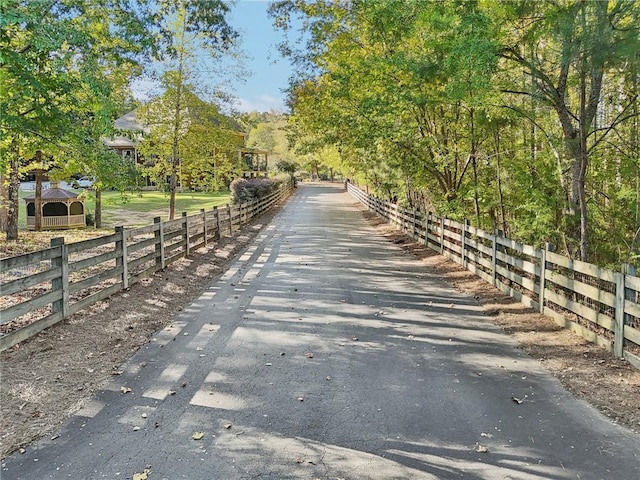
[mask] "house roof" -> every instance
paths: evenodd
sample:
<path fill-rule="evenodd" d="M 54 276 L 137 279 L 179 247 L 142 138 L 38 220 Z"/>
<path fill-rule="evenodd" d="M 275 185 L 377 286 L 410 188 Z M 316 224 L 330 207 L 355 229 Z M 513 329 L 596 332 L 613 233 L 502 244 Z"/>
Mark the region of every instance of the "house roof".
<path fill-rule="evenodd" d="M 137 118 L 136 114 L 136 110 L 133 110 L 120 117 L 114 121 L 114 127 L 117 129 L 123 130 L 140 132 L 141 131 L 145 131 L 145 127 Z"/>
<path fill-rule="evenodd" d="M 114 148 L 133 148 L 136 146 L 136 142 L 129 138 L 120 136 L 109 138 L 104 138 L 102 139 L 104 143 L 107 147 Z"/>

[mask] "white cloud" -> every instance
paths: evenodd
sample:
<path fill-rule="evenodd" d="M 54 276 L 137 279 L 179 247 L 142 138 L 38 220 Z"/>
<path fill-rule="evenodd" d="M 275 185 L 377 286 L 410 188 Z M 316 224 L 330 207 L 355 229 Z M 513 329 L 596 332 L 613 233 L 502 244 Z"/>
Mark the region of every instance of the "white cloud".
<path fill-rule="evenodd" d="M 276 97 L 266 94 L 261 94 L 254 98 L 250 99 L 242 98 L 238 98 L 235 103 L 234 107 L 240 111 L 245 112 L 257 111 L 262 112 L 266 112 L 272 110 L 284 111 L 285 109 L 283 98 Z"/>

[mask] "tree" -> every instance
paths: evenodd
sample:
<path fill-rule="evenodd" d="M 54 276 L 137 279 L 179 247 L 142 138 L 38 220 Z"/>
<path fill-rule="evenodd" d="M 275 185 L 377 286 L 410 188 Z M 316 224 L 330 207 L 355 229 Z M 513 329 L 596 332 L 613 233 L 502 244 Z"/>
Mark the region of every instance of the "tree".
<path fill-rule="evenodd" d="M 202 0 L 195 2 L 184 0 L 163 0 L 158 2 L 159 14 L 166 20 L 162 25 L 164 44 L 162 59 L 165 64 L 161 82 L 164 92 L 164 111 L 171 116 L 163 116 L 163 122 L 170 121 L 169 129 L 165 137 L 170 143 L 169 194 L 170 194 L 169 219 L 173 219 L 175 215 L 175 200 L 180 164 L 180 139 L 185 133 L 188 120 L 185 116 L 188 108 L 188 98 L 193 95 L 193 74 L 191 68 L 195 62 L 197 52 L 208 54 L 212 60 L 217 58 L 231 46 L 237 35 L 227 22 L 225 16 L 229 11 L 228 5 L 220 0 Z"/>

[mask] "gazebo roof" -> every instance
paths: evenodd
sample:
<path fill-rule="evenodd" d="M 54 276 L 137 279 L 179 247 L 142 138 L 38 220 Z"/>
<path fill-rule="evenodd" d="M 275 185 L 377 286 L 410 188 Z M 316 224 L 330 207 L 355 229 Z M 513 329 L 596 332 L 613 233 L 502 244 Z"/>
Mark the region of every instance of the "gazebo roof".
<path fill-rule="evenodd" d="M 48 201 L 56 201 L 54 200 L 65 201 L 71 199 L 77 199 L 78 197 L 77 193 L 60 188 L 51 188 L 47 189 L 43 189 L 41 199 Z M 27 202 L 35 200 L 35 194 L 23 198 Z"/>

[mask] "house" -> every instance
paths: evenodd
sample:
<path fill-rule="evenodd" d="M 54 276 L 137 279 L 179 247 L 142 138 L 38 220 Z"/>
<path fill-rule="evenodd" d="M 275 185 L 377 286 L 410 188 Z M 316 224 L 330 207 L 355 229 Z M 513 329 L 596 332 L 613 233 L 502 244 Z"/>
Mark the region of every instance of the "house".
<path fill-rule="evenodd" d="M 145 164 L 139 153 L 137 147 L 141 140 L 151 132 L 151 126 L 141 123 L 136 114 L 136 109 L 115 120 L 114 127 L 120 133 L 112 137 L 103 139 L 103 143 L 111 149 L 121 154 L 123 158 L 129 158 L 139 164 Z M 239 163 L 244 166 L 242 175 L 246 177 L 266 176 L 268 169 L 268 156 L 270 152 L 246 147 L 247 135 L 241 131 L 240 126 L 232 119 L 227 117 L 234 134 L 238 136 L 237 148 Z M 147 176 L 147 186 L 152 185 L 150 180 Z"/>

